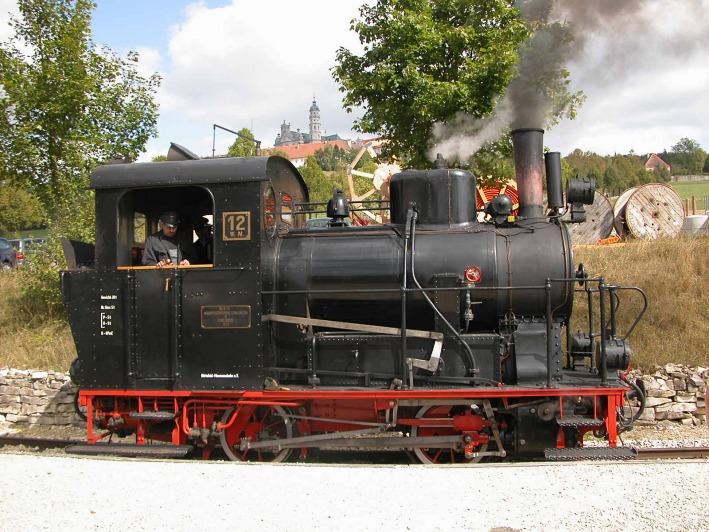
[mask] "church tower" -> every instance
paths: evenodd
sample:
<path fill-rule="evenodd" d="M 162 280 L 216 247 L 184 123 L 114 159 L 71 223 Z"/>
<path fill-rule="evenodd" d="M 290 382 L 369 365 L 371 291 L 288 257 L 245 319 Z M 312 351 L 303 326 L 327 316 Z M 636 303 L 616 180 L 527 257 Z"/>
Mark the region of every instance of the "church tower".
<path fill-rule="evenodd" d="M 316 103 L 315 98 L 313 98 L 313 102 L 311 106 L 309 111 L 310 121 L 310 126 L 309 130 L 310 134 L 310 142 L 321 142 L 321 132 L 320 111 Z"/>

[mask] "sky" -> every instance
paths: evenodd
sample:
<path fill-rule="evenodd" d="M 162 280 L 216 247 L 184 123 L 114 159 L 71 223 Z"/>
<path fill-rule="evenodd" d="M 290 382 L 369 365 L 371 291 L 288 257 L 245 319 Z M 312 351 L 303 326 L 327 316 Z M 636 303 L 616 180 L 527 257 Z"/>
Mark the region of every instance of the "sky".
<path fill-rule="evenodd" d="M 342 95 L 330 72 L 340 45 L 356 53 L 361 50 L 357 35 L 348 29 L 364 0 L 251 0 L 98 0 L 92 26 L 94 41 L 122 55 L 132 50 L 140 53 L 142 73 L 158 72 L 164 80 L 156 98 L 160 106 L 158 137 L 150 140 L 140 160 L 167 153 L 171 141 L 180 144 L 201 156 L 212 155 L 215 124 L 236 131 L 248 127 L 265 148 L 272 146 L 283 122 L 308 133 L 310 107 L 314 97 L 320 110 L 323 133 L 347 139 L 369 138 L 373 135 L 351 131 L 355 116 L 343 110 Z M 577 148 L 605 155 L 630 153 L 643 154 L 669 149 L 683 137 L 693 138 L 709 152 L 709 46 L 702 34 L 709 25 L 709 0 L 643 0 L 636 24 L 602 24 L 609 31 L 590 36 L 582 53 L 567 65 L 572 77 L 571 91 L 582 89 L 588 97 L 575 120 L 565 120 L 546 133 L 544 145 L 565 155 Z M 7 12 L 17 12 L 16 0 L 0 0 L 0 42 L 8 37 Z M 223 154 L 236 137 L 217 128 L 215 153 Z M 693 46 L 681 47 L 675 43 L 691 41 Z M 614 68 L 605 68 L 610 60 Z"/>

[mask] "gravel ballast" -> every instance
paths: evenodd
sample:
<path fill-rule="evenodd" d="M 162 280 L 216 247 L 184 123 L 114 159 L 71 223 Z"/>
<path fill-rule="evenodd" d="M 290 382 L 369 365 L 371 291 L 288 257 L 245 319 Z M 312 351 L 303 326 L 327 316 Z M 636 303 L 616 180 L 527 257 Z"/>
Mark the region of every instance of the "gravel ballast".
<path fill-rule="evenodd" d="M 422 530 L 548 531 L 559 530 L 672 530 L 697 531 L 709 528 L 709 508 L 705 499 L 709 489 L 709 461 L 698 461 L 538 464 L 534 465 L 502 464 L 469 467 L 395 466 L 341 466 L 290 464 L 238 464 L 226 462 L 117 460 L 21 454 L 1 454 L 0 465 L 4 480 L 0 486 L 0 514 L 5 531 L 66 530 L 96 530 L 116 527 L 120 530 Z"/>

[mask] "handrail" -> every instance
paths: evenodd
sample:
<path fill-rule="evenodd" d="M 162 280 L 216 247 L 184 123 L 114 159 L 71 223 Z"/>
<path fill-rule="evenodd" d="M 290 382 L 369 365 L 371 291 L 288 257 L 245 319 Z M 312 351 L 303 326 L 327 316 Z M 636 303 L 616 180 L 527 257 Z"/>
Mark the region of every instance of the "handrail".
<path fill-rule="evenodd" d="M 121 271 L 128 270 L 157 270 L 174 269 L 209 268 L 214 268 L 214 264 L 200 264 L 178 265 L 171 264 L 169 265 L 165 265 L 161 267 L 154 265 L 128 266 L 117 266 L 116 269 Z"/>
<path fill-rule="evenodd" d="M 642 289 L 638 287 L 628 286 L 613 286 L 609 289 L 614 290 L 627 290 L 636 291 L 640 293 L 643 299 L 644 304 L 643 308 L 639 313 L 632 325 L 626 333 L 620 340 L 626 340 L 631 334 L 647 310 L 648 308 L 648 299 L 646 293 Z"/>

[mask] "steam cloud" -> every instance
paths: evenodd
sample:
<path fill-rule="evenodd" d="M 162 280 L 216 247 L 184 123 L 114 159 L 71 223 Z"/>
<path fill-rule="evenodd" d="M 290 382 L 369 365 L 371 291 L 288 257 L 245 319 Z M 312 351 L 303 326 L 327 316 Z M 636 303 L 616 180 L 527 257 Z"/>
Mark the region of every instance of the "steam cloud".
<path fill-rule="evenodd" d="M 518 73 L 498 102 L 492 115 L 483 119 L 460 113 L 447 123 L 435 123 L 429 156 L 432 161 L 439 152 L 447 159 L 465 161 L 489 141 L 494 140 L 509 129 L 524 127 L 542 128 L 549 113 L 555 104 L 551 96 L 537 89 L 539 80 L 552 79 L 560 68 L 567 68 L 579 84 L 605 84 L 636 71 L 649 61 L 654 62 L 659 55 L 672 55 L 676 61 L 706 47 L 709 42 L 707 6 L 700 0 L 684 0 L 670 3 L 657 0 L 516 0 L 517 6 L 524 17 L 531 22 L 558 22 L 562 24 L 536 33 L 520 50 Z M 572 40 L 565 28 L 571 29 Z"/>

